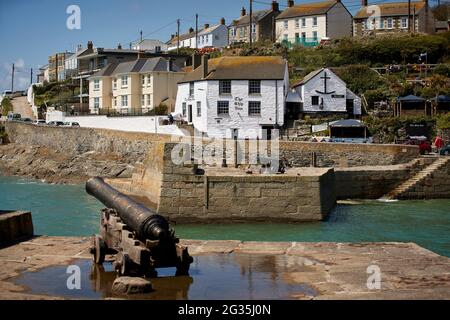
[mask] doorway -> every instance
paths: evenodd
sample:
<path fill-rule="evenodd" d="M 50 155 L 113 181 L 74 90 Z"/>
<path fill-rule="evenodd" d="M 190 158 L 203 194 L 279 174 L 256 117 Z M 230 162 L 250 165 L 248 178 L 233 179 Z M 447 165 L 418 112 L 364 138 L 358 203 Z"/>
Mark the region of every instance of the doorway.
<path fill-rule="evenodd" d="M 192 123 L 193 119 L 192 110 L 192 105 L 188 105 L 188 123 Z"/>

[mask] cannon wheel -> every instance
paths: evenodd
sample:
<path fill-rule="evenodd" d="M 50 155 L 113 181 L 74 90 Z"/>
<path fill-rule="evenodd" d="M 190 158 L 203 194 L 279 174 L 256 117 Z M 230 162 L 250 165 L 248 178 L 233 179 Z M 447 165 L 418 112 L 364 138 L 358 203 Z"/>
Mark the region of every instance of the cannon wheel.
<path fill-rule="evenodd" d="M 97 264 L 102 265 L 105 260 L 106 250 L 106 246 L 104 240 L 98 235 L 96 235 L 94 239 L 93 258 L 94 263 Z"/>
<path fill-rule="evenodd" d="M 117 270 L 119 274 L 119 276 L 126 276 L 129 274 L 130 270 L 130 259 L 127 253 L 121 252 L 119 252 L 116 257 L 116 260 Z"/>

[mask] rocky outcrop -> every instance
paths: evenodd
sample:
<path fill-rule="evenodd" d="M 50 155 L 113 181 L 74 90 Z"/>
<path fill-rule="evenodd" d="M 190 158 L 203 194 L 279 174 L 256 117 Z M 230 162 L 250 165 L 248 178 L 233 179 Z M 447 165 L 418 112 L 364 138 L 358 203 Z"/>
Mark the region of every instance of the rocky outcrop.
<path fill-rule="evenodd" d="M 53 150 L 47 147 L 41 146 L 28 146 L 13 144 L 0 145 L 0 172 L 4 175 L 13 175 L 30 177 L 42 180 L 51 183 L 82 183 L 90 177 L 99 176 L 109 178 L 126 178 L 131 177 L 135 163 L 134 159 L 123 157 L 113 153 L 103 153 L 95 151 L 90 151 L 78 154 L 72 154 Z"/>

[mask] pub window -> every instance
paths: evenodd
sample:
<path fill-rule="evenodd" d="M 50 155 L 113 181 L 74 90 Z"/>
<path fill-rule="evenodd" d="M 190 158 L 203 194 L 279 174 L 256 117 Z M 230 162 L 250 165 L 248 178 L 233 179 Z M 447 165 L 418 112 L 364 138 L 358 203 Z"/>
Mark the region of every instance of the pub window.
<path fill-rule="evenodd" d="M 194 82 L 190 82 L 189 85 L 189 94 L 192 98 L 194 95 Z"/>
<path fill-rule="evenodd" d="M 182 115 L 185 117 L 187 113 L 187 107 L 186 103 L 182 103 Z"/>
<path fill-rule="evenodd" d="M 259 101 L 249 101 L 248 109 L 249 115 L 250 116 L 260 116 L 261 114 L 261 102 Z"/>
<path fill-rule="evenodd" d="M 217 114 L 220 115 L 228 115 L 229 113 L 229 101 L 218 101 L 217 104 Z"/>
<path fill-rule="evenodd" d="M 312 101 L 312 105 L 319 105 L 319 96 L 313 96 L 311 97 Z"/>
<path fill-rule="evenodd" d="M 259 80 L 250 80 L 249 83 L 249 94 L 260 94 L 261 92 L 261 81 Z"/>
<path fill-rule="evenodd" d="M 197 117 L 201 117 L 201 103 L 199 100 L 197 103 Z"/>
<path fill-rule="evenodd" d="M 219 81 L 219 93 L 220 95 L 227 94 L 231 94 L 231 81 L 229 80 L 221 80 L 223 81 Z"/>

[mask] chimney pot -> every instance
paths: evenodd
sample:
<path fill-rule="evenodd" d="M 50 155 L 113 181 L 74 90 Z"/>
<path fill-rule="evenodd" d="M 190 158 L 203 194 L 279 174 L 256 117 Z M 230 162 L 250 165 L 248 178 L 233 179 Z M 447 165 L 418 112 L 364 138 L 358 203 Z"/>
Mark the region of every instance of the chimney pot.
<path fill-rule="evenodd" d="M 241 15 L 242 17 L 246 15 L 246 11 L 245 7 L 242 7 L 241 11 Z"/>
<path fill-rule="evenodd" d="M 92 50 L 93 48 L 93 42 L 92 41 L 88 41 L 87 46 L 87 48 Z"/>
<path fill-rule="evenodd" d="M 208 29 L 210 25 L 209 24 L 205 24 L 204 27 L 204 29 Z"/>
<path fill-rule="evenodd" d="M 201 64 L 201 59 L 202 61 L 201 55 L 200 55 L 196 53 L 195 52 L 192 56 L 192 66 L 193 70 L 194 70 L 200 66 Z"/>
<path fill-rule="evenodd" d="M 189 33 L 193 33 L 194 32 L 194 28 L 191 27 L 189 30 Z"/>
<path fill-rule="evenodd" d="M 117 49 L 121 50 L 122 48 L 121 44 L 119 42 Z"/>
<path fill-rule="evenodd" d="M 274 0 L 273 2 L 272 0 L 272 11 L 279 11 L 279 6 L 278 2 Z"/>
<path fill-rule="evenodd" d="M 289 8 L 294 6 L 294 0 L 288 0 L 288 4 L 287 5 Z"/>
<path fill-rule="evenodd" d="M 225 22 L 225 18 L 221 18 L 220 23 L 221 25 L 225 25 L 226 21 Z"/>
<path fill-rule="evenodd" d="M 361 6 L 366 7 L 368 6 L 368 0 L 361 0 Z"/>
<path fill-rule="evenodd" d="M 203 77 L 201 78 L 205 79 L 208 75 L 209 71 L 208 73 L 208 64 L 209 56 L 205 54 L 206 55 L 203 55 L 201 60 L 202 60 L 203 73 Z"/>

